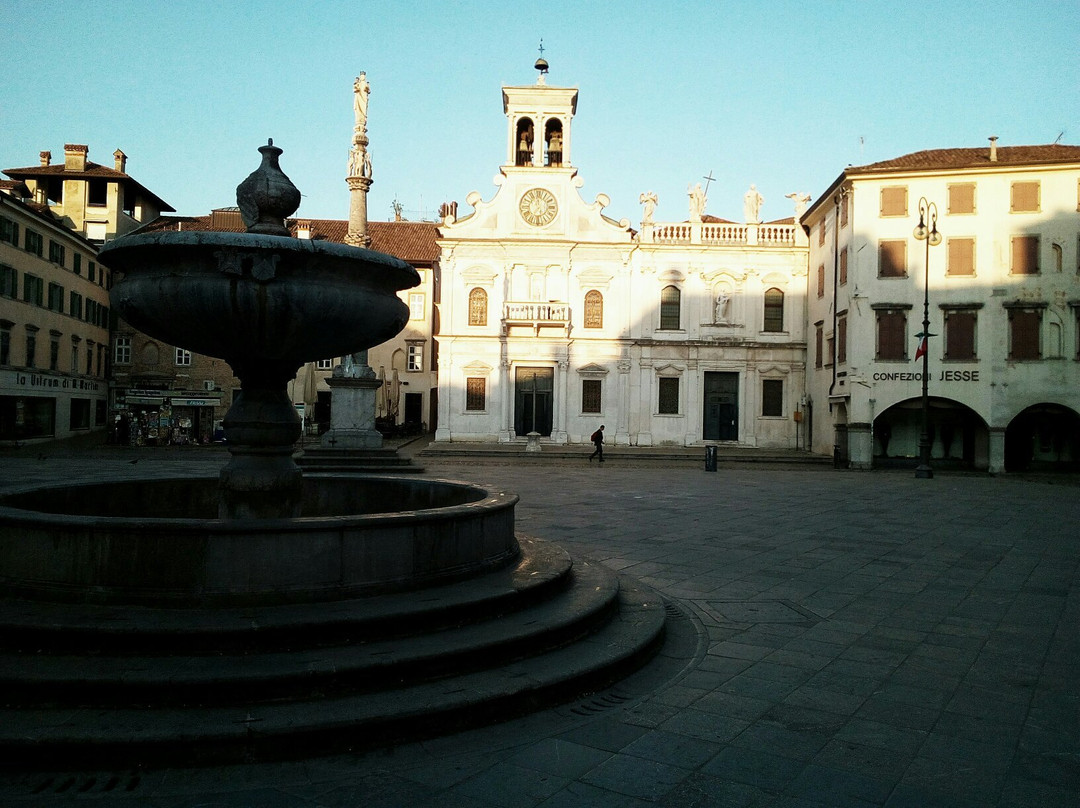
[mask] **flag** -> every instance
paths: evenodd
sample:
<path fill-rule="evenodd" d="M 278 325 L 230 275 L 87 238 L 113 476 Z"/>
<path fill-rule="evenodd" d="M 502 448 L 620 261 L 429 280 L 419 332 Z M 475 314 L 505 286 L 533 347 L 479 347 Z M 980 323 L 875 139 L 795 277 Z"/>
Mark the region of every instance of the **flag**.
<path fill-rule="evenodd" d="M 914 357 L 915 361 L 919 360 L 921 357 L 927 353 L 927 335 L 918 335 L 922 337 Z"/>

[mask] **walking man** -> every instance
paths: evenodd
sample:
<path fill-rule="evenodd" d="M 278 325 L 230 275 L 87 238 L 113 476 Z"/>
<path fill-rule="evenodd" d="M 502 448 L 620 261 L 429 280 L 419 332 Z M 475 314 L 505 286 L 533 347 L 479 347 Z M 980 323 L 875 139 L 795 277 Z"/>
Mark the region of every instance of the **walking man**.
<path fill-rule="evenodd" d="M 589 457 L 590 463 L 594 457 L 599 456 L 599 462 L 604 463 L 603 452 L 603 435 L 604 425 L 602 425 L 593 433 L 590 438 L 595 447 L 594 451 Z"/>

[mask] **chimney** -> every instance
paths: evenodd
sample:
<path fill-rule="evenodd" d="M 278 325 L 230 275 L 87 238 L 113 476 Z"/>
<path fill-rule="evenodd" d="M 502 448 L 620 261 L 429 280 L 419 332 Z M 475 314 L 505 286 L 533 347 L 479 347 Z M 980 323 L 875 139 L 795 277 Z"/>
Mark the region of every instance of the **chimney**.
<path fill-rule="evenodd" d="M 114 167 L 117 172 L 122 173 L 126 173 L 126 163 L 127 157 L 121 150 L 117 149 L 113 154 L 114 158 Z"/>
<path fill-rule="evenodd" d="M 990 136 L 989 139 L 990 143 L 989 162 L 997 162 L 997 144 L 998 136 Z"/>
<path fill-rule="evenodd" d="M 44 167 L 51 165 L 51 151 L 45 150 L 47 151 L 41 151 L 39 155 L 40 159 L 40 165 Z"/>
<path fill-rule="evenodd" d="M 86 170 L 88 151 L 88 147 L 84 145 L 66 144 L 64 148 L 65 158 L 65 170 L 82 172 Z"/>

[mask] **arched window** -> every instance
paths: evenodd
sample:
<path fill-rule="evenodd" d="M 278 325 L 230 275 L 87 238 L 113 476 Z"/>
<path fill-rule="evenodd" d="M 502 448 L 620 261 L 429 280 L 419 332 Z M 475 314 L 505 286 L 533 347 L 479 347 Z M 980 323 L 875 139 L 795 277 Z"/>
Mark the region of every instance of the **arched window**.
<path fill-rule="evenodd" d="M 469 294 L 469 326 L 487 326 L 487 293 L 481 288 L 473 288 Z"/>
<path fill-rule="evenodd" d="M 596 290 L 591 290 L 585 295 L 584 302 L 584 327 L 589 328 L 603 328 L 603 298 L 601 293 Z"/>
<path fill-rule="evenodd" d="M 516 129 L 515 160 L 515 165 L 520 166 L 524 166 L 531 165 L 533 160 L 532 153 L 534 136 L 533 121 L 529 118 L 523 118 L 518 121 Z"/>
<path fill-rule="evenodd" d="M 765 292 L 764 299 L 764 313 L 763 332 L 784 332 L 784 294 L 780 289 L 772 288 Z"/>
<path fill-rule="evenodd" d="M 660 330 L 676 330 L 680 329 L 681 292 L 676 286 L 668 286 L 661 290 L 660 303 Z"/>

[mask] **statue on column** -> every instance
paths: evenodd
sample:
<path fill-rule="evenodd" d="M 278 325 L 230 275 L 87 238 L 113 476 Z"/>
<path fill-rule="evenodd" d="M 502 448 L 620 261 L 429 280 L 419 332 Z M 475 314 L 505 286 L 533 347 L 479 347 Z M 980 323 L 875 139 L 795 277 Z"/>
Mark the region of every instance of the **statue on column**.
<path fill-rule="evenodd" d="M 760 222 L 760 210 L 764 200 L 762 196 L 757 190 L 755 185 L 751 184 L 750 188 L 744 196 L 744 210 L 745 222 L 748 224 L 756 224 Z"/>
<path fill-rule="evenodd" d="M 370 92 L 370 85 L 367 80 L 365 72 L 361 72 L 354 82 L 354 104 L 355 126 L 356 131 L 362 133 L 366 131 L 366 126 L 369 96 Z"/>

